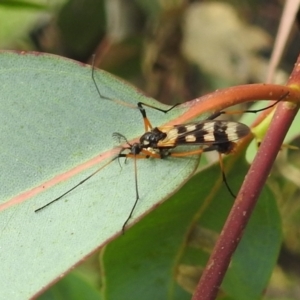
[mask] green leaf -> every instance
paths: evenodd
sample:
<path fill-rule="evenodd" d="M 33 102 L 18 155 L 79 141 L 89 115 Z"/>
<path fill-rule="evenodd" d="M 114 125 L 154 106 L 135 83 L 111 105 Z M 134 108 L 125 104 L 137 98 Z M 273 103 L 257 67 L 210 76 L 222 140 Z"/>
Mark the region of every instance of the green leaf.
<path fill-rule="evenodd" d="M 139 109 L 126 107 L 115 102 L 100 98 L 91 78 L 91 70 L 89 66 L 55 56 L 33 53 L 0 52 L 1 105 L 0 110 L 1 129 L 0 218 L 1 271 L 0 282 L 0 298 L 6 299 L 29 298 L 58 278 L 89 254 L 119 234 L 136 198 L 133 160 L 114 161 L 91 179 L 54 204 L 36 214 L 35 210 L 62 194 L 114 157 L 119 152 L 111 134 L 118 131 L 131 140 L 142 135 L 144 131 L 141 115 Z M 198 157 L 193 156 L 182 159 L 152 160 L 137 160 L 140 201 L 129 223 L 133 223 L 144 214 L 155 207 L 169 195 L 179 188 L 194 170 L 198 163 Z M 136 103 L 140 101 L 160 107 L 164 106 L 144 96 L 135 89 L 121 82 L 105 72 L 97 71 L 95 75 L 102 94 L 109 98 L 121 100 L 136 107 Z M 181 114 L 185 110 L 177 108 L 166 115 L 160 112 L 150 109 L 148 115 L 154 126 L 163 124 Z"/>
<path fill-rule="evenodd" d="M 22 9 L 36 9 L 40 10 L 43 9 L 43 10 L 47 8 L 47 4 L 45 3 L 41 3 L 41 4 L 36 1 L 29 1 L 7 0 L 0 0 L 0 6 L 15 7 L 13 8 Z M 41 2 L 40 0 L 39 2 Z"/>
<path fill-rule="evenodd" d="M 191 295 L 185 291 L 182 286 L 188 290 L 193 280 L 180 272 L 181 266 L 189 266 L 193 268 L 205 267 L 209 254 L 206 247 L 196 247 L 191 236 L 194 226 L 213 232 L 220 232 L 233 203 L 233 199 L 220 179 L 220 168 L 216 165 L 199 173 L 191 178 L 184 187 L 165 202 L 161 206 L 122 236 L 108 245 L 102 255 L 101 262 L 103 269 L 104 282 L 103 293 L 106 299 L 152 299 L 190 299 Z M 232 299 L 259 299 L 268 281 L 279 251 L 281 241 L 280 220 L 274 196 L 267 188 L 262 194 L 235 254 L 221 289 Z M 234 191 L 239 188 L 248 165 L 239 159 L 234 169 L 227 177 L 229 183 Z M 212 234 L 213 241 L 216 234 Z M 200 277 L 194 279 L 196 283 Z"/>
<path fill-rule="evenodd" d="M 83 299 L 96 300 L 100 300 L 100 295 L 98 291 L 94 289 L 82 278 L 78 274 L 74 273 L 69 274 L 41 296 L 37 298 L 40 300 L 47 300 L 66 299 L 79 300 Z"/>
<path fill-rule="evenodd" d="M 244 236 L 242 241 L 236 251 L 230 267 L 222 285 L 225 291 L 233 297 L 233 299 L 248 300 L 260 299 L 263 292 L 266 287 L 271 276 L 272 271 L 277 261 L 282 240 L 280 215 L 277 206 L 276 199 L 269 189 L 265 189 L 256 207 L 255 211 L 252 215 Z"/>

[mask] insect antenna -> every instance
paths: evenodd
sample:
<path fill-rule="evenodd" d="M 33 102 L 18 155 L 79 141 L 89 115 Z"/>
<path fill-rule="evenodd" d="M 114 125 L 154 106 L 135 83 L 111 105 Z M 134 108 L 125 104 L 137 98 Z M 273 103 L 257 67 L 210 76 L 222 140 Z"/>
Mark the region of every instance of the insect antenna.
<path fill-rule="evenodd" d="M 118 155 L 113 158 L 106 163 L 91 174 L 82 180 L 74 186 L 58 197 L 44 205 L 35 210 L 35 212 L 38 212 L 58 201 L 64 197 L 83 184 L 99 172 L 105 167 L 115 160 L 118 159 L 120 165 L 122 169 L 122 167 L 119 160 L 121 157 L 134 159 L 134 168 L 135 176 L 134 174 L 135 186 L 136 198 L 133 206 L 129 214 L 122 227 L 122 233 L 124 234 L 126 225 L 131 218 L 135 209 L 139 199 L 138 183 L 137 166 L 137 159 L 150 157 L 161 158 L 159 154 L 152 153 L 150 150 L 144 149 L 144 145 L 141 145 L 141 143 L 135 143 L 131 144 L 124 135 L 118 133 L 114 133 L 113 136 L 119 143 L 126 143 L 129 147 L 122 147 Z M 168 112 L 178 105 L 177 104 L 165 110 L 156 107 L 140 102 L 135 106 L 125 102 L 117 99 L 113 99 L 103 95 L 100 90 L 97 84 L 95 76 L 95 55 L 93 55 L 92 60 L 92 69 L 91 76 L 97 92 L 100 98 L 108 100 L 113 101 L 124 106 L 135 108 L 139 109 L 143 117 L 146 133 L 150 128 L 152 131 L 152 125 L 147 117 L 145 109 L 143 106 L 146 106 L 157 110 L 166 113 Z M 127 150 L 127 153 L 121 153 Z"/>
<path fill-rule="evenodd" d="M 125 143 L 129 145 L 130 146 L 132 146 L 129 142 L 125 136 L 117 132 L 114 132 L 112 135 L 113 138 L 120 144 Z"/>

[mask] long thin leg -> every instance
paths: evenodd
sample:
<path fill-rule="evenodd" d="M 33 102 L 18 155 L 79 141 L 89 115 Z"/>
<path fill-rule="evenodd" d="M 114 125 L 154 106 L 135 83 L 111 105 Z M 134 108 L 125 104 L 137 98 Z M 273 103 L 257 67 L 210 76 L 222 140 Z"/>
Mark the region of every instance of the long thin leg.
<path fill-rule="evenodd" d="M 151 128 L 153 128 L 148 118 L 147 117 L 145 108 L 142 106 L 146 106 L 153 109 L 160 111 L 164 113 L 166 113 L 170 111 L 180 104 L 181 103 L 178 103 L 170 107 L 169 109 L 165 110 L 161 109 L 151 105 L 140 102 L 139 101 L 137 105 L 142 115 L 144 123 L 145 131 L 146 132 L 153 129 Z"/>
<path fill-rule="evenodd" d="M 202 152 L 216 151 L 216 150 L 213 145 L 212 146 L 204 149 L 199 149 L 191 151 L 183 152 L 178 152 L 170 153 L 170 156 L 173 157 L 181 157 L 199 154 L 204 153 Z M 223 162 L 222 158 L 222 154 L 219 152 L 218 151 L 219 158 L 219 162 L 222 175 L 222 179 L 230 194 L 235 198 L 236 198 L 236 196 L 232 191 L 227 181 L 226 176 L 224 170 Z"/>
<path fill-rule="evenodd" d="M 224 167 L 223 163 L 222 154 L 219 152 L 218 151 L 219 159 L 220 167 L 222 175 L 222 179 L 228 190 L 230 194 L 231 194 L 233 198 L 236 198 L 236 196 L 232 191 L 227 181 L 226 176 L 224 171 Z"/>
<path fill-rule="evenodd" d="M 95 175 L 105 167 L 119 157 L 117 156 L 115 157 L 99 168 L 87 177 L 74 186 L 63 194 L 53 200 L 49 202 L 43 206 L 35 210 L 35 212 L 38 212 L 42 210 L 48 206 L 59 200 L 84 183 L 88 180 Z"/>
<path fill-rule="evenodd" d="M 133 213 L 140 198 L 139 196 L 138 185 L 137 166 L 137 159 L 146 159 L 150 157 L 155 158 L 161 158 L 161 155 L 158 153 L 154 153 L 145 149 L 142 149 L 140 154 L 127 153 L 129 154 L 120 153 L 118 157 L 131 158 L 135 159 L 134 160 L 134 164 L 135 182 L 136 198 L 133 206 L 129 214 L 122 227 L 122 234 L 126 233 L 125 232 L 125 228 L 128 222 L 132 217 Z"/>
<path fill-rule="evenodd" d="M 131 218 L 134 211 L 139 200 L 140 199 L 138 190 L 137 173 L 137 160 L 135 157 L 134 162 L 134 166 L 135 178 L 135 182 L 136 198 L 133 206 L 130 212 L 130 213 L 124 223 L 122 227 L 122 234 L 126 233 L 125 232 L 125 228 L 128 222 Z"/>
<path fill-rule="evenodd" d="M 193 155 L 202 154 L 203 152 L 207 152 L 203 149 L 198 149 L 196 150 L 189 151 L 183 152 L 171 152 L 169 155 L 169 156 L 174 157 L 183 157 Z"/>
<path fill-rule="evenodd" d="M 95 55 L 93 55 L 92 58 L 92 71 L 91 76 L 98 94 L 100 97 L 100 98 L 112 101 L 124 106 L 126 106 L 132 108 L 136 108 L 136 106 L 128 103 L 124 101 L 117 99 L 113 99 L 106 96 L 101 93 L 99 88 L 96 82 L 95 77 L 95 64 L 94 66 L 95 60 Z"/>
<path fill-rule="evenodd" d="M 178 103 L 166 110 L 161 109 L 151 105 L 143 103 L 144 102 L 139 102 L 138 101 L 137 106 L 141 113 L 143 118 L 145 130 L 145 133 L 153 128 L 149 120 L 146 115 L 146 112 L 143 106 L 146 106 L 159 111 L 166 113 L 168 112 L 180 104 L 181 103 Z M 92 58 L 92 79 L 96 88 L 97 92 L 100 97 L 100 98 L 116 102 L 117 103 L 131 108 L 135 108 L 135 106 L 127 103 L 123 101 L 115 99 L 112 99 L 103 95 L 100 91 L 95 79 L 95 55 L 93 55 Z"/>
<path fill-rule="evenodd" d="M 236 111 L 220 111 L 213 114 L 206 119 L 208 120 L 212 120 L 219 116 L 223 114 L 233 114 L 250 113 L 257 113 L 271 108 L 278 104 L 281 101 L 289 95 L 289 92 L 288 92 L 284 94 L 277 100 L 270 105 L 266 107 L 260 109 L 254 110 Z"/>
<path fill-rule="evenodd" d="M 92 79 L 96 88 L 98 95 L 99 93 L 100 98 L 107 99 L 107 100 L 111 100 L 111 99 L 101 94 L 100 90 L 96 82 L 94 74 L 95 66 L 95 54 L 93 54 L 92 57 Z"/>

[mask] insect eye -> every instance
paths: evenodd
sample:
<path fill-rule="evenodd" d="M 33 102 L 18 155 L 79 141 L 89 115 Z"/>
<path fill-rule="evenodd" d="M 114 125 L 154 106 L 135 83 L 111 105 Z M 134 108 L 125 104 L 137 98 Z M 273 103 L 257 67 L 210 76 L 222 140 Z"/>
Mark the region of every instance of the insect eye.
<path fill-rule="evenodd" d="M 135 143 L 131 148 L 131 153 L 135 155 L 141 154 L 140 153 L 142 150 L 142 148 L 139 143 Z"/>

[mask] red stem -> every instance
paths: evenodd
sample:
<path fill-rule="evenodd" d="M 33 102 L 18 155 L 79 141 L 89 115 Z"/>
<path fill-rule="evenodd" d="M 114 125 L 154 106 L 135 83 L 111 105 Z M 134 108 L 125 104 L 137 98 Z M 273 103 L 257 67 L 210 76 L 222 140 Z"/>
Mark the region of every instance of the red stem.
<path fill-rule="evenodd" d="M 276 100 L 288 93 L 287 97 L 285 97 L 283 101 L 290 101 L 300 98 L 299 90 L 291 87 L 279 85 L 265 84 L 250 84 L 246 85 L 243 85 L 231 87 L 219 90 L 180 105 L 188 110 L 169 124 L 182 124 L 201 116 L 201 114 L 213 111 L 219 111 L 231 106 L 238 104 L 262 99 L 269 100 Z"/>
<path fill-rule="evenodd" d="M 264 186 L 270 171 L 283 142 L 285 136 L 299 108 L 297 105 L 290 103 L 280 103 L 277 108 L 267 133 L 250 168 L 233 206 L 226 222 L 209 260 L 193 296 L 193 300 L 210 300 L 215 299 L 233 254 L 242 236 L 243 231 L 247 224 L 257 201 L 260 193 Z M 288 83 L 290 88 L 299 90 L 300 74 L 300 55 Z"/>

